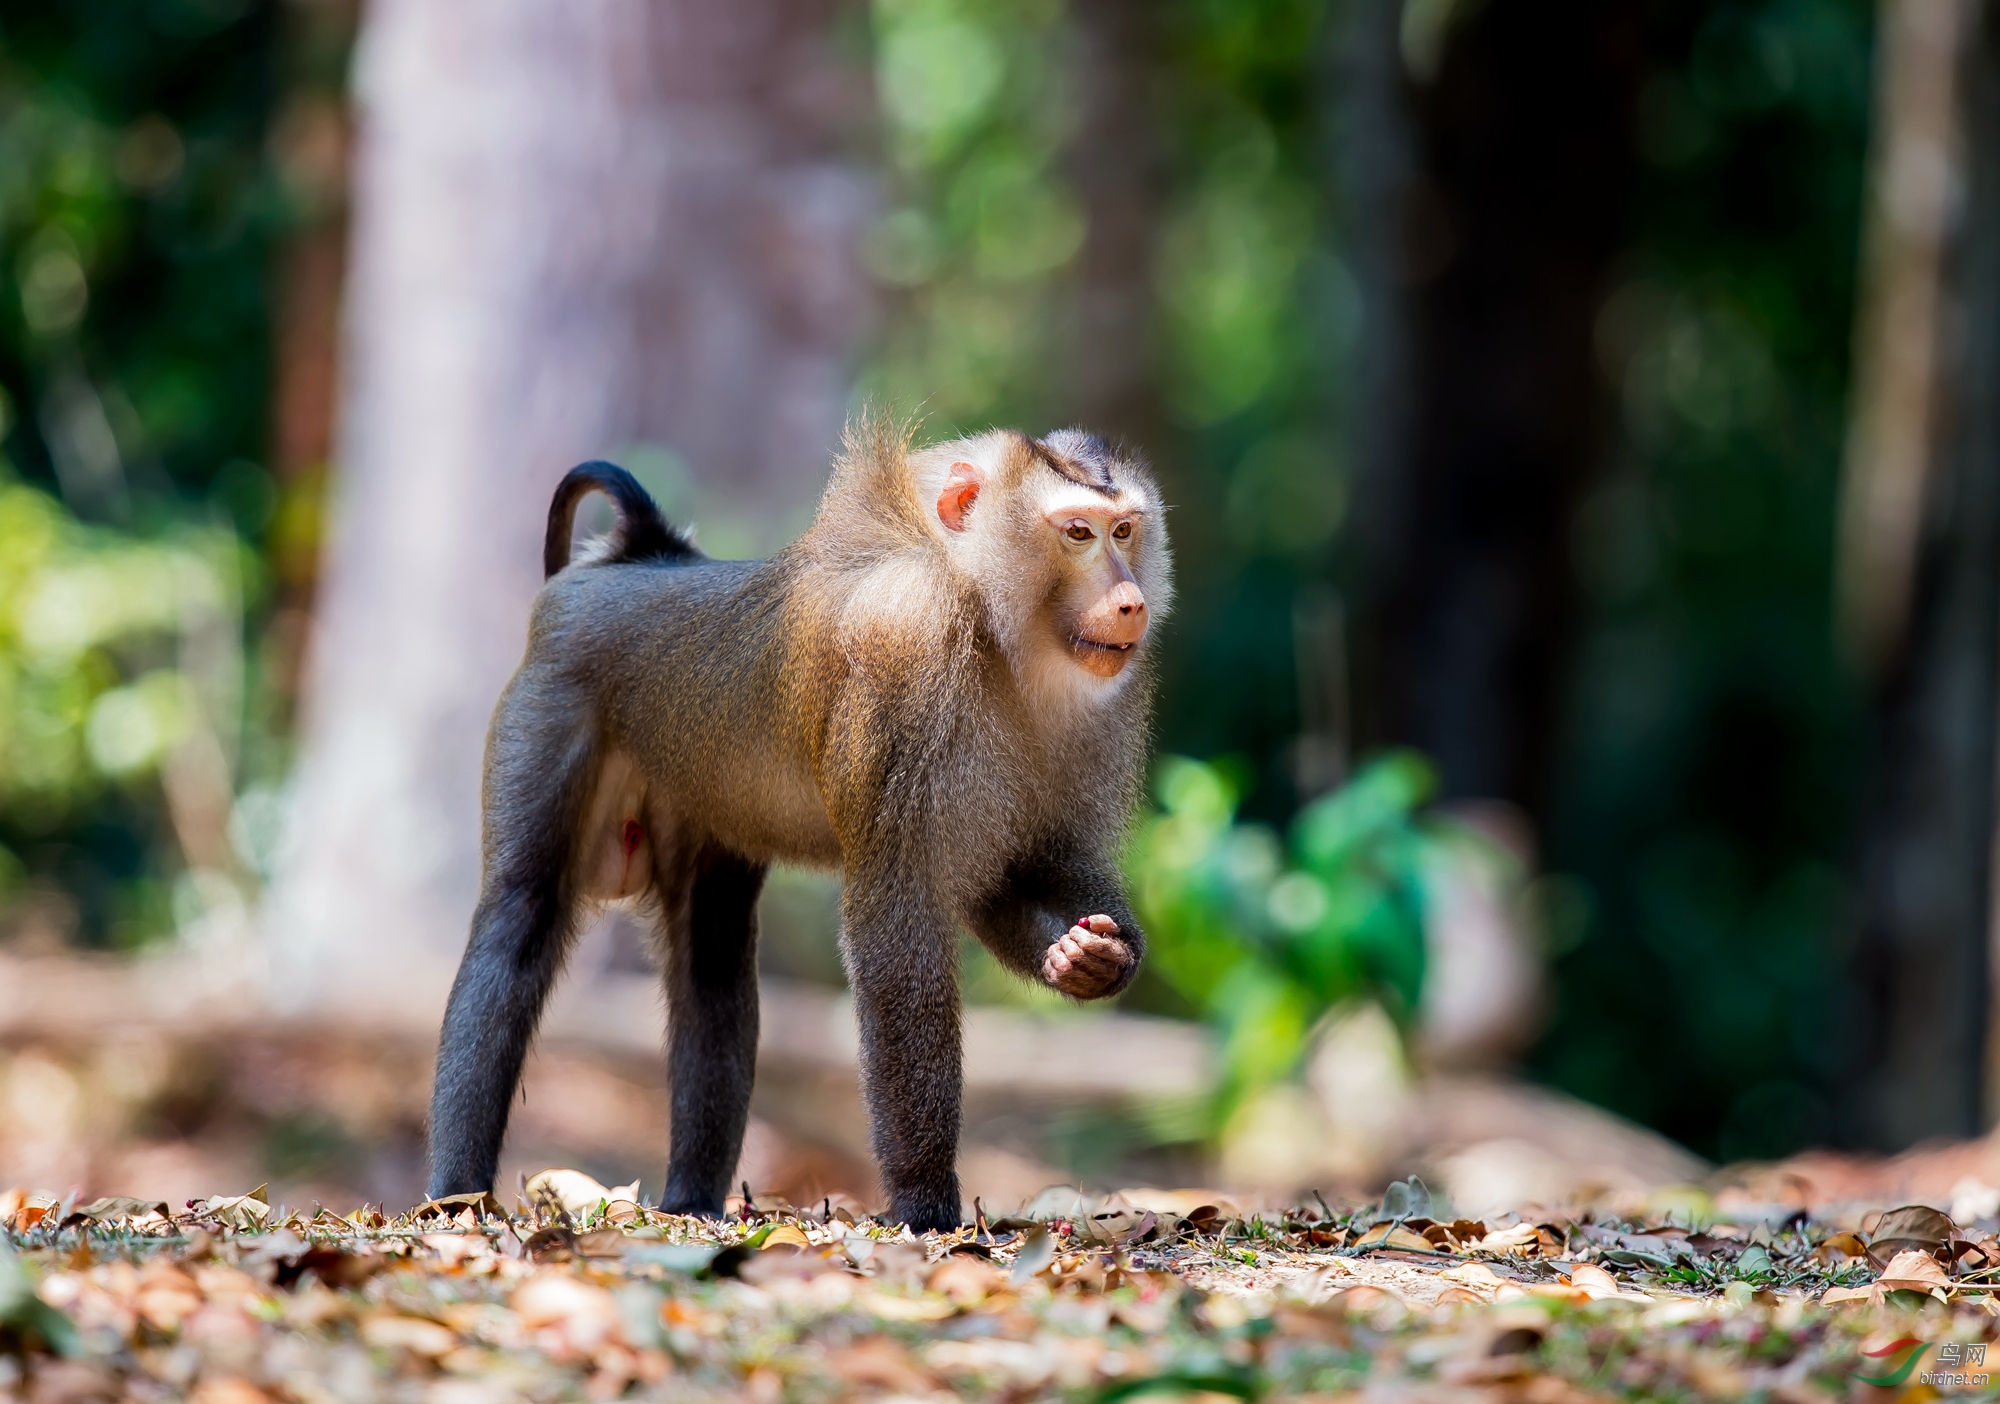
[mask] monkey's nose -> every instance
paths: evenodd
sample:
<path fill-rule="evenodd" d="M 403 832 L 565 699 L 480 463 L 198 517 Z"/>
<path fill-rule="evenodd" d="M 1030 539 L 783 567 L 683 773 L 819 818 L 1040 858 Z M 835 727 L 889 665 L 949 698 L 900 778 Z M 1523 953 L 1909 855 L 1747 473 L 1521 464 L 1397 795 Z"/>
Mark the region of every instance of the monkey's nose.
<path fill-rule="evenodd" d="M 1143 595 L 1135 583 L 1125 580 L 1112 588 L 1090 613 L 1096 617 L 1088 622 L 1098 626 L 1088 631 L 1093 638 L 1102 643 L 1126 646 L 1137 642 L 1145 635 L 1148 623 Z"/>

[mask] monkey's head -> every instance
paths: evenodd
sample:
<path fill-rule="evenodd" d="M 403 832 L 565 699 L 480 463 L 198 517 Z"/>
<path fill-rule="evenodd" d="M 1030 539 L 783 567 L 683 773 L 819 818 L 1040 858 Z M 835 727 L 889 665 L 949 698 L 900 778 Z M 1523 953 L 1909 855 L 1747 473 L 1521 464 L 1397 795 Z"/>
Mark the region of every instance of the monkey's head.
<path fill-rule="evenodd" d="M 920 497 L 934 501 L 937 526 L 953 561 L 975 581 L 995 632 L 1023 678 L 1040 685 L 1069 683 L 1095 693 L 1114 683 L 1142 651 L 1154 622 L 1165 614 L 1173 591 L 1163 503 L 1143 462 L 1116 452 L 1095 435 L 1069 428 L 1036 440 L 1015 431 L 1000 431 L 932 447 L 914 460 Z"/>

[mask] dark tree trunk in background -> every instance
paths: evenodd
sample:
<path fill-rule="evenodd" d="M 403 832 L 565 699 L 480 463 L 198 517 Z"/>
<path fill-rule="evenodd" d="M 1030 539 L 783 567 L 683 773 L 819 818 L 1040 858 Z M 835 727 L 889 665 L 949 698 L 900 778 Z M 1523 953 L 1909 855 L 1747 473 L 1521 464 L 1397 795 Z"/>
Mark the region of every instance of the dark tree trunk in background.
<path fill-rule="evenodd" d="M 1374 538 L 1358 630 L 1360 742 L 1415 744 L 1439 762 L 1448 796 L 1507 800 L 1542 817 L 1559 660 L 1571 612 L 1568 530 L 1574 504 L 1602 449 L 1605 415 L 1594 363 L 1594 326 L 1609 263 L 1621 245 L 1630 159 L 1628 128 L 1637 68 L 1627 7 L 1544 0 L 1490 0 L 1447 36 L 1433 82 L 1409 84 L 1416 131 L 1414 172 L 1395 210 L 1408 331 L 1407 433 L 1366 457 L 1359 538 Z"/>
<path fill-rule="evenodd" d="M 1081 105 L 1076 134 L 1067 153 L 1064 175 L 1085 208 L 1088 233 L 1072 275 L 1076 290 L 1062 344 L 1065 403 L 1079 423 L 1155 455 L 1168 443 L 1153 368 L 1137 349 L 1152 345 L 1157 302 L 1153 253 L 1166 184 L 1160 130 L 1160 107 L 1147 85 L 1157 75 L 1157 10 L 1146 0 L 1097 0 L 1074 11 Z"/>
<path fill-rule="evenodd" d="M 1884 5 L 1884 71 L 1872 184 L 1880 208 L 1870 269 L 1872 308 L 1857 348 L 1858 427 L 1885 442 L 1890 431 L 1869 413 L 1914 415 L 1913 441 L 1900 458 L 1862 439 L 1846 488 L 1863 505 L 1881 498 L 1890 472 L 1911 470 L 1918 520 L 1907 587 L 1882 577 L 1890 552 L 1863 553 L 1851 527 L 1844 564 L 1850 600 L 1862 603 L 1871 588 L 1909 610 L 1876 626 L 1900 634 L 1879 645 L 1889 660 L 1879 708 L 1877 778 L 1863 838 L 1867 920 L 1856 962 L 1869 1016 L 1861 1030 L 1845 1135 L 1861 1144 L 1897 1149 L 1927 1137 L 1974 1135 L 1992 1123 L 1995 1093 L 1990 946 L 1994 931 L 1991 871 L 1995 851 L 1996 659 L 2000 644 L 2000 21 L 1991 7 L 1945 0 L 1938 4 Z M 1898 164 L 1935 155 L 1939 137 L 1966 184 L 1955 224 L 1948 189 L 1924 201 Z M 1915 350 L 1930 375 L 1928 384 L 1902 384 L 1894 362 Z M 1935 315 L 1912 324 L 1897 313 L 1928 298 Z M 1934 99 L 1957 92 L 1953 113 L 1939 112 Z M 1911 151 L 1918 136 L 1933 138 L 1932 151 Z"/>

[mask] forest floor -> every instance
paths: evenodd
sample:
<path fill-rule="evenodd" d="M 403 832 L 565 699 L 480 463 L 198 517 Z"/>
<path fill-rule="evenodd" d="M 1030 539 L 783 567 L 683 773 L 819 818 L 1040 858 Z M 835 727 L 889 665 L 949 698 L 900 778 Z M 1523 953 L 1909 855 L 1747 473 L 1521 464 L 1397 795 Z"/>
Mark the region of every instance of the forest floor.
<path fill-rule="evenodd" d="M 1668 1223 L 1591 1213 L 1434 1221 L 1419 1187 L 1395 1185 L 1384 1202 L 1248 1214 L 1186 1195 L 1140 1192 L 918 1238 L 830 1200 L 807 1212 L 760 1200 L 715 1223 L 651 1212 L 573 1172 L 551 1172 L 508 1212 L 488 1196 L 435 1202 L 389 1219 L 374 1211 L 291 1213 L 251 1194 L 170 1205 L 127 1199 L 74 1205 L 16 1191 L 0 1197 L 0 1398 L 45 1401 L 192 1399 L 204 1404 L 745 1397 L 759 1404 L 858 1397 L 1119 1400 L 1155 1396 L 1563 1401 L 1755 1397 L 1783 1401 L 1991 1394 L 1986 1356 L 1999 1324 L 2000 1241 L 1928 1207 L 1870 1214 L 1851 1226 L 1801 1216 L 1722 1223 L 1701 1212 Z"/>

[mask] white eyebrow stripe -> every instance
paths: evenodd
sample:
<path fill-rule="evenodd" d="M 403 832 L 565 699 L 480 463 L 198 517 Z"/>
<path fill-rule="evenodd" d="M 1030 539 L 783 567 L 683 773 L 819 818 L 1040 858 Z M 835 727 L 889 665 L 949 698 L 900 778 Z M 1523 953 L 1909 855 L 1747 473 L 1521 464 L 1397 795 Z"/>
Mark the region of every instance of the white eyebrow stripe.
<path fill-rule="evenodd" d="M 1127 490 L 1121 490 L 1116 498 L 1108 498 L 1103 494 L 1087 488 L 1067 484 L 1047 492 L 1042 499 L 1045 512 L 1072 511 L 1088 513 L 1109 512 L 1118 515 L 1133 515 L 1145 511 L 1145 501 Z"/>

